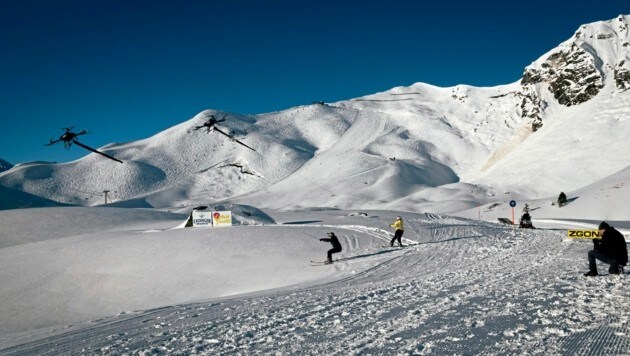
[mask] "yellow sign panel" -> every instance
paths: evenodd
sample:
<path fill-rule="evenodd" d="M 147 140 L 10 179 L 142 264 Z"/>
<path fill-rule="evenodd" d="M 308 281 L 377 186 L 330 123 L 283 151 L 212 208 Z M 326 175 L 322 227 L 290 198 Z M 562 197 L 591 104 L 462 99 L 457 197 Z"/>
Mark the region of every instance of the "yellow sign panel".
<path fill-rule="evenodd" d="M 212 214 L 213 222 L 213 226 L 215 227 L 226 226 L 232 226 L 232 216 L 231 211 L 214 211 Z"/>
<path fill-rule="evenodd" d="M 576 239 L 602 239 L 598 230 L 580 230 L 570 229 L 566 231 L 569 238 Z"/>

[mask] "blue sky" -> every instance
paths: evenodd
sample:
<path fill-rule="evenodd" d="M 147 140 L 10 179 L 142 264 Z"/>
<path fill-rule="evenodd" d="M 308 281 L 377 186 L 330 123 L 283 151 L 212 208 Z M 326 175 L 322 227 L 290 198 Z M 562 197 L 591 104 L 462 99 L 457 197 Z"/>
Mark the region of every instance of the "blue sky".
<path fill-rule="evenodd" d="M 492 86 L 518 81 L 525 67 L 561 42 L 570 38 L 580 25 L 630 13 L 630 4 L 625 0 L 588 1 L 584 0 L 474 1 L 344 1 L 276 0 L 184 1 L 124 0 L 96 1 L 0 0 L 0 158 L 14 164 L 36 160 L 66 162 L 90 153 L 77 146 L 66 150 L 60 145 L 44 147 L 48 140 L 61 135 L 63 126 L 91 132 L 80 141 L 95 148 L 113 142 L 126 142 L 146 138 L 189 119 L 204 109 L 214 109 L 243 114 L 267 113 L 317 101 L 335 102 L 420 82 L 446 87 L 460 84 Z"/>

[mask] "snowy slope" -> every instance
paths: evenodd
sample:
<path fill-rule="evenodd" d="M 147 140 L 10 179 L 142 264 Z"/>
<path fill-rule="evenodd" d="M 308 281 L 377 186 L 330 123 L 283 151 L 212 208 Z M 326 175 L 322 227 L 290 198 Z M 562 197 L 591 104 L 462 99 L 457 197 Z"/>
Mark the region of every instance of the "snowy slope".
<path fill-rule="evenodd" d="M 591 221 L 591 226 L 601 221 L 626 221 L 628 217 L 627 203 L 630 199 L 630 166 L 616 173 L 577 190 L 565 192 L 569 201 L 568 205 L 559 208 L 557 201 L 559 194 L 545 199 L 518 199 L 514 212 L 516 219 L 520 217 L 523 208 L 527 203 L 531 210 L 530 214 L 534 220 L 534 225 L 538 221 L 545 221 L 549 219 L 560 220 L 572 222 L 581 221 Z M 505 200 L 486 204 L 467 210 L 455 213 L 456 215 L 475 219 L 479 218 L 490 221 L 494 221 L 498 218 L 512 218 L 512 209 L 509 205 L 510 197 Z M 570 222 L 567 226 L 571 226 Z"/>
<path fill-rule="evenodd" d="M 45 208 L 40 216 L 43 224 L 64 221 L 66 236 L 0 248 L 1 317 L 0 354 L 118 354 L 164 353 L 169 354 L 338 354 L 626 354 L 630 351 L 627 276 L 608 276 L 604 266 L 600 266 L 601 277 L 587 278 L 580 275 L 587 269 L 586 254 L 592 242 L 568 240 L 563 229 L 519 230 L 492 223 L 430 214 L 401 213 L 406 222 L 405 244 L 416 244 L 404 249 L 381 247 L 392 235 L 386 230 L 396 211 L 305 210 L 298 212 L 270 212 L 278 224 L 226 228 L 166 229 L 171 217 L 142 216 L 138 209 L 98 209 L 104 225 L 117 219 L 116 230 L 85 229 L 85 234 L 75 236 L 69 226 L 78 218 L 91 219 L 94 208 Z M 344 248 L 332 266 L 309 266 L 308 260 L 322 260 L 330 244 L 316 240 L 335 230 Z M 41 227 L 26 224 L 21 231 L 37 236 Z M 10 213 L 27 216 L 31 209 L 0 212 L 0 218 Z M 127 210 L 124 220 L 115 214 Z"/>
<path fill-rule="evenodd" d="M 0 174 L 0 185 L 64 203 L 93 206 L 102 204 L 102 190 L 110 190 L 110 197 L 121 207 L 182 208 L 209 202 L 236 202 L 261 208 L 290 209 L 319 206 L 359 209 L 390 209 L 452 213 L 507 199 L 549 199 L 564 191 L 575 191 L 627 168 L 626 152 L 630 150 L 628 113 L 630 78 L 628 15 L 613 19 L 581 26 L 574 36 L 550 51 L 526 68 L 520 82 L 489 88 L 478 88 L 464 85 L 442 88 L 420 83 L 337 103 L 301 106 L 274 113 L 247 116 L 230 113 L 221 127 L 258 151 L 254 153 L 221 135 L 192 130 L 212 115 L 220 119 L 225 113 L 208 110 L 189 120 L 144 140 L 107 146 L 100 149 L 126 162 L 119 165 L 93 153 L 73 162 L 58 164 L 33 163 L 20 165 Z"/>

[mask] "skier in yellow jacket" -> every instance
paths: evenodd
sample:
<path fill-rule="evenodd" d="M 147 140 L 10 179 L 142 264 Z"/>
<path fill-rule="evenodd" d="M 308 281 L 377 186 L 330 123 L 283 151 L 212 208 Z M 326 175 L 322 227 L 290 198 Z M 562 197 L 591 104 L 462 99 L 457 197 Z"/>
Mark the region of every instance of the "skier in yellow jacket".
<path fill-rule="evenodd" d="M 401 240 L 403 234 L 404 228 L 404 226 L 403 221 L 401 216 L 397 216 L 395 222 L 389 225 L 392 227 L 394 227 L 395 231 L 394 236 L 390 243 L 390 246 L 393 247 L 395 241 L 397 240 L 400 247 L 403 247 Z"/>

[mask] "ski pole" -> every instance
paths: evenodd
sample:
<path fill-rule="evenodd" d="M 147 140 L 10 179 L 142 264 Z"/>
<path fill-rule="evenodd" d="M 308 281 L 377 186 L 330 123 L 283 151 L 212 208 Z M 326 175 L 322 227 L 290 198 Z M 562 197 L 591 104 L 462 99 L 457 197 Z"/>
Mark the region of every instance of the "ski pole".
<path fill-rule="evenodd" d="M 319 240 L 321 238 L 316 237 L 313 235 L 309 234 L 305 232 L 301 232 L 303 231 L 300 232 L 315 239 Z"/>

